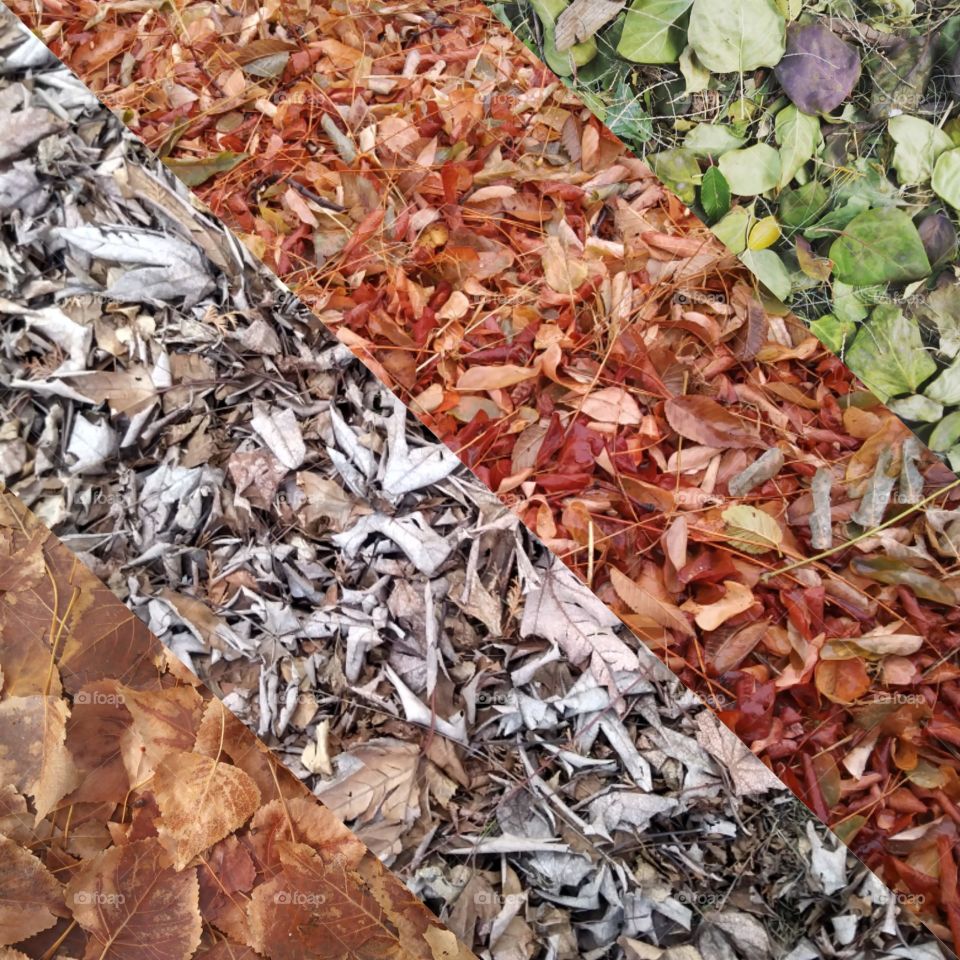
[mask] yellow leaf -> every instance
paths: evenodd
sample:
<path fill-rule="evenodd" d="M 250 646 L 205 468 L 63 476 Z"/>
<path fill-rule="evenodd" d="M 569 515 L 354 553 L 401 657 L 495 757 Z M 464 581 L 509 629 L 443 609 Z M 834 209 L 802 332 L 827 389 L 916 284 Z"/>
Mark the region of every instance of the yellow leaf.
<path fill-rule="evenodd" d="M 783 533 L 777 521 L 768 514 L 754 507 L 738 504 L 723 511 L 722 516 L 726 526 L 726 533 L 731 537 L 731 544 L 734 548 L 750 554 L 761 554 L 773 549 L 779 550 L 783 537 Z"/>

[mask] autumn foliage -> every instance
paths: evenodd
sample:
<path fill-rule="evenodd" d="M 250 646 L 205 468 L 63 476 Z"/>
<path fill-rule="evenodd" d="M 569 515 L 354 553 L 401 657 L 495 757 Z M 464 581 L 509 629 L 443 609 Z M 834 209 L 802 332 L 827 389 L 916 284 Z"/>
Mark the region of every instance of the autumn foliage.
<path fill-rule="evenodd" d="M 0 946 L 13 945 L 3 958 L 70 956 L 90 960 L 287 958 L 433 960 L 472 956 L 328 809 L 315 800 L 226 708 L 184 668 L 110 592 L 11 495 L 0 495 L 0 817 Z"/>
<path fill-rule="evenodd" d="M 122 12 L 100 18 L 96 3 L 47 3 L 39 19 L 27 2 L 15 7 L 242 236 L 252 249 L 309 298 L 319 313 L 527 523 L 683 677 L 793 790 L 895 888 L 922 896 L 921 912 L 938 934 L 960 940 L 956 879 L 960 794 L 957 590 L 960 580 L 957 480 L 794 319 L 760 298 L 746 274 L 694 218 L 479 5 L 423 4 L 396 20 L 361 6 L 278 3 L 261 7 L 187 4 L 178 12 Z"/>

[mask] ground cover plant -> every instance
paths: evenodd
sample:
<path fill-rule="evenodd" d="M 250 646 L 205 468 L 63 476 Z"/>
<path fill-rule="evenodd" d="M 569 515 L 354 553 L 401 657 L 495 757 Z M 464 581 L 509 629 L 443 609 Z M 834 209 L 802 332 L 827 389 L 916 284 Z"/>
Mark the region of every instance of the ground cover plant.
<path fill-rule="evenodd" d="M 960 170 L 960 5 L 955 3 L 781 2 L 774 0 L 638 0 L 631 4 L 590 0 L 541 4 L 526 0 L 494 5 L 497 14 L 573 88 L 608 127 L 650 163 L 663 182 L 699 214 L 772 292 L 810 322 L 815 334 L 924 438 L 960 428 L 958 405 L 960 294 L 956 276 Z M 915 356 L 906 364 L 897 360 L 906 348 Z"/>
<path fill-rule="evenodd" d="M 35 831 L 30 777 L 5 753 L 0 764 L 21 789 L 7 789 L 2 830 L 17 868 L 31 866 L 31 890 L 0 874 L 0 935 L 18 946 L 3 957 L 76 956 L 98 910 L 110 926 L 129 903 L 127 861 L 137 858 L 141 878 L 184 889 L 162 948 L 186 954 L 196 930 L 191 878 L 198 876 L 204 955 L 272 956 L 290 906 L 297 918 L 338 905 L 322 885 L 248 887 L 275 804 L 184 869 L 171 871 L 150 839 L 151 789 L 163 778 L 139 767 L 132 803 L 110 804 L 141 744 L 151 758 L 190 737 L 189 705 L 221 718 L 231 759 L 245 741 L 237 723 L 193 685 L 182 659 L 356 835 L 348 844 L 339 825 L 323 814 L 324 856 L 368 846 L 477 954 L 507 960 L 538 956 L 750 960 L 767 957 L 942 960 L 943 952 L 918 923 L 926 897 L 887 890 L 580 584 L 338 343 L 210 218 L 189 206 L 184 194 L 59 67 L 11 33 L 7 86 L 45 134 L 19 151 L 15 169 L 25 189 L 7 201 L 5 280 L 0 474 L 33 515 L 5 497 L 0 614 L 1 711 L 15 712 L 26 694 L 21 668 L 23 597 L 53 580 L 66 613 L 39 617 L 35 636 L 68 635 L 59 713 L 67 712 L 65 745 L 85 777 Z M 76 687 L 77 636 L 97 634 L 106 622 L 124 642 L 124 656 L 86 657 L 124 676 Z M 291 819 L 310 831 L 319 816 L 264 754 L 245 747 L 237 764 L 258 784 L 278 775 Z M 136 692 L 130 664 L 137 645 L 157 668 L 156 689 Z M 103 587 L 94 589 L 79 564 L 89 565 L 178 659 L 169 656 Z M 266 942 L 244 918 L 260 915 L 272 891 L 278 916 Z M 118 954 L 95 927 L 87 935 L 98 957 Z M 80 563 L 38 527 L 36 515 L 53 524 Z M 123 950 L 148 945 L 136 914 Z M 387 947 L 374 939 L 349 956 L 382 955 Z M 150 273 L 162 249 L 180 267 Z M 325 957 L 329 937 L 297 944 Z M 171 832 L 162 816 L 157 830 L 161 848 Z M 216 776 L 244 780 L 226 762 Z M 116 879 L 99 867 L 118 861 Z"/>
<path fill-rule="evenodd" d="M 625 615 L 636 632 L 690 682 L 821 817 L 827 818 L 897 889 L 919 897 L 943 937 L 957 920 L 950 885 L 956 827 L 957 730 L 954 514 L 955 478 L 911 437 L 795 319 L 758 302 L 748 275 L 671 195 L 524 52 L 482 7 L 456 8 L 456 17 L 405 6 L 397 23 L 337 9 L 229 11 L 203 6 L 171 33 L 154 10 L 124 12 L 123 40 L 146 44 L 128 70 L 176 69 L 178 84 L 124 85 L 112 101 L 151 143 L 172 143 L 170 167 L 195 182 L 259 255 L 298 285 L 326 323 L 369 362 L 583 580 Z M 243 44 L 270 39 L 272 64 L 212 70 L 245 30 Z M 108 28 L 61 52 L 81 61 L 114 34 Z M 302 80 L 297 53 L 309 53 L 326 87 Z M 95 85 L 110 82 L 113 54 L 87 73 Z"/>

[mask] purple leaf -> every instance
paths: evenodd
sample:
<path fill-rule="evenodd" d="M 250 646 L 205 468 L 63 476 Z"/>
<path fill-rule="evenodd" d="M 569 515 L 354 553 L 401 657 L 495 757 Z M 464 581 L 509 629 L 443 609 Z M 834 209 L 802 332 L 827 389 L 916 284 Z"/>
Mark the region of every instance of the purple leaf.
<path fill-rule="evenodd" d="M 860 77 L 860 55 L 856 48 L 840 39 L 825 26 L 818 24 L 803 26 L 792 24 L 788 27 L 786 53 L 775 69 L 776 77 L 793 104 L 801 111 L 808 114 L 827 113 L 839 106 L 852 92 Z"/>
<path fill-rule="evenodd" d="M 930 263 L 935 267 L 953 259 L 956 255 L 958 243 L 956 231 L 952 223 L 945 215 L 937 213 L 925 217 L 918 226 L 919 234 Z"/>

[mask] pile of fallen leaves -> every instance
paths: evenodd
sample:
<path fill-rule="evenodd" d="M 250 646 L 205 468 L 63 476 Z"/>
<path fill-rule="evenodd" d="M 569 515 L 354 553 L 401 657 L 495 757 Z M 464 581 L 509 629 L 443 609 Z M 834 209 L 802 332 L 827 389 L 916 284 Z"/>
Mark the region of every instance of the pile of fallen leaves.
<path fill-rule="evenodd" d="M 187 3 L 178 14 L 158 4 L 112 5 L 18 0 L 11 5 L 192 185 L 204 184 L 204 194 L 268 263 L 305 291 L 330 290 L 330 274 L 315 267 L 379 273 L 400 262 L 409 269 L 440 258 L 443 280 L 459 291 L 466 277 L 484 278 L 510 269 L 549 230 L 550 210 L 570 183 L 606 198 L 622 189 L 609 168 L 623 154 L 615 135 L 637 150 L 681 203 L 690 204 L 775 296 L 794 303 L 819 337 L 934 449 L 960 465 L 960 417 L 956 205 L 960 200 L 960 138 L 955 111 L 960 23 L 955 4 L 911 0 L 890 6 L 751 0 L 665 0 L 651 13 L 644 0 L 625 9 L 622 0 L 541 0 L 491 4 L 494 11 L 546 60 L 550 73 L 486 10 L 476 4 L 405 4 L 372 10 L 343 0 L 325 5 Z M 456 317 L 463 306 L 439 289 L 427 308 Z M 523 293 L 520 283 L 496 284 L 497 307 Z M 418 343 L 432 321 L 423 318 L 412 336 Z M 565 94 L 554 73 L 571 83 L 578 97 Z M 608 127 L 587 123 L 583 103 Z"/>
<path fill-rule="evenodd" d="M 959 821 L 956 554 L 953 479 L 795 320 L 757 302 L 741 271 L 680 205 L 479 7 L 411 8 L 351 15 L 345 6 L 226 8 L 203 3 L 172 13 L 126 11 L 91 26 L 52 3 L 45 14 L 48 39 L 190 183 L 207 182 L 203 193 L 268 263 L 310 295 L 324 320 L 396 385 L 471 467 L 675 668 L 821 817 L 830 821 L 870 863 L 957 927 L 960 921 L 952 884 Z"/>
<path fill-rule="evenodd" d="M 4 677 L 0 705 L 0 851 L 0 945 L 16 944 L 5 957 L 97 956 L 105 960 L 159 952 L 171 960 L 260 956 L 280 960 L 304 956 L 466 958 L 473 956 L 341 823 L 272 758 L 266 749 L 111 593 L 10 494 L 0 494 L 0 663 Z"/>
<path fill-rule="evenodd" d="M 35 176 L 29 235 L 10 259 L 3 354 L 5 421 L 0 458 L 6 480 L 180 657 L 193 663 L 229 707 L 461 936 L 498 960 L 537 956 L 695 959 L 942 957 L 911 920 L 924 898 L 891 897 L 568 571 L 554 562 L 439 444 L 425 437 L 379 383 L 244 257 L 218 225 L 191 208 L 166 177 L 133 162 L 137 150 L 56 71 L 33 74 L 19 91 L 40 111 L 48 96 L 74 121 L 20 152 L 18 171 Z M 101 588 L 93 601 L 71 591 L 83 571 L 50 542 L 27 564 L 17 536 L 34 521 L 18 510 L 2 542 L 17 559 L 0 563 L 6 578 L 30 576 L 37 589 L 56 589 L 65 616 L 40 618 L 36 639 L 115 627 L 104 661 L 122 675 L 75 688 L 73 656 L 58 664 L 65 686 L 66 748 L 86 763 L 85 792 L 56 801 L 47 818 L 60 826 L 38 849 L 49 873 L 66 877 L 92 857 L 124 867 L 149 839 L 166 882 L 170 787 L 149 804 L 167 750 L 209 745 L 214 719 L 224 725 L 218 777 L 251 777 L 272 812 L 286 796 L 291 820 L 348 857 L 358 846 L 301 800 L 262 754 L 241 752 L 239 727 L 189 684 L 189 677 L 141 628 Z M 255 870 L 290 872 L 275 816 L 262 811 L 177 876 L 184 886 L 197 871 L 202 916 L 235 943 L 279 950 L 286 933 L 273 927 L 253 943 L 251 920 L 270 899 L 308 912 L 326 888 L 261 886 Z M 87 865 L 66 888 L 90 909 L 76 919 L 124 917 L 126 889 Z M 79 953 L 77 929 L 52 908 L 51 932 L 18 947 L 29 956 Z M 18 635 L 4 629 L 0 652 L 7 680 L 1 710 L 19 682 Z M 109 803 L 137 761 L 133 803 Z M 142 691 L 131 661 L 142 644 L 151 685 Z M 174 251 L 182 267 L 150 274 L 152 262 Z M 69 583 L 37 579 L 46 569 L 68 572 Z M 244 955 L 244 948 L 221 943 L 207 952 Z M 106 728 L 106 741 L 91 747 L 84 738 Z M 50 654 L 30 661 L 47 678 Z M 189 792 L 181 791 L 178 809 L 194 809 Z"/>

